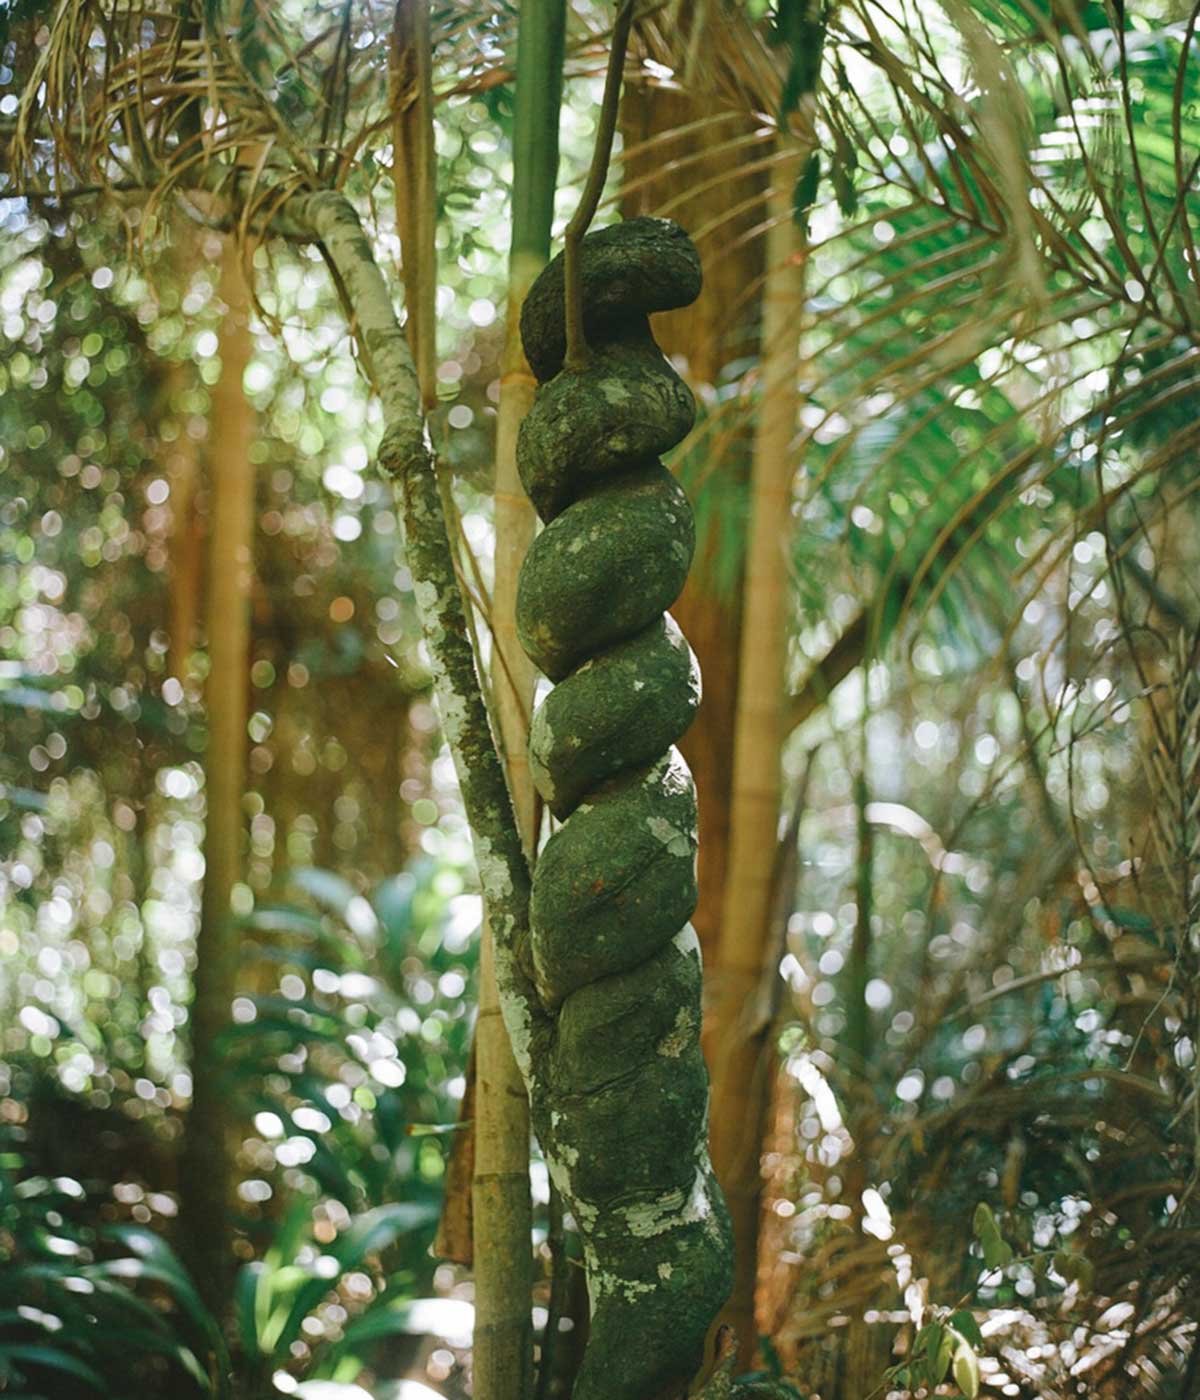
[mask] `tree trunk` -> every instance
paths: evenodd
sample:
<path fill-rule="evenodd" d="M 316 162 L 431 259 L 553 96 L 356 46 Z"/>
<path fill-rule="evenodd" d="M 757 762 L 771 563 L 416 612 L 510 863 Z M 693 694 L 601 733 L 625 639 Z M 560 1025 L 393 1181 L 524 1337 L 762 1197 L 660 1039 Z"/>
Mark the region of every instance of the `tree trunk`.
<path fill-rule="evenodd" d="M 170 495 L 172 526 L 170 555 L 168 645 L 167 674 L 186 683 L 187 661 L 195 644 L 203 560 L 203 532 L 200 528 L 196 505 L 199 483 L 199 448 L 188 430 L 188 415 L 175 407 L 187 380 L 187 372 L 182 364 L 172 366 L 168 376 L 168 386 L 177 433 L 168 456 L 166 466 Z"/>
<path fill-rule="evenodd" d="M 494 962 L 494 941 L 489 922 L 485 921 L 480 956 L 480 997 L 475 1042 L 476 1055 L 474 1168 L 471 1186 L 473 1257 L 475 1292 L 475 1325 L 472 1358 L 472 1394 L 483 1400 L 525 1400 L 532 1394 L 532 1219 L 529 1177 L 530 1114 L 526 1089 L 516 1064 L 502 1016 Z"/>
<path fill-rule="evenodd" d="M 556 686 L 534 715 L 530 754 L 537 789 L 563 824 L 547 842 L 534 869 L 531 903 L 531 951 L 535 988 L 551 1026 L 553 1053 L 531 1087 L 534 1123 L 556 1185 L 580 1228 L 591 1298 L 590 1337 L 574 1392 L 575 1400 L 650 1400 L 681 1395 L 702 1359 L 706 1332 L 730 1285 L 731 1239 L 707 1151 L 707 1081 L 699 1046 L 701 973 L 698 940 L 686 921 L 695 907 L 696 804 L 691 776 L 673 744 L 693 719 L 698 695 L 694 657 L 664 612 L 681 592 L 695 543 L 691 512 L 682 490 L 655 459 L 686 436 L 695 414 L 690 396 L 648 335 L 647 312 L 693 301 L 700 283 L 699 256 L 677 225 L 634 219 L 588 236 L 581 252 L 582 321 L 590 341 L 586 357 L 568 365 L 562 256 L 551 263 L 530 292 L 522 318 L 523 345 L 540 386 L 518 450 L 523 481 L 546 526 L 527 554 L 517 595 L 517 629 L 522 645 Z"/>
<path fill-rule="evenodd" d="M 772 946 L 772 878 L 779 835 L 781 749 L 785 732 L 785 666 L 789 625 L 788 551 L 792 532 L 793 439 L 798 423 L 799 323 L 804 301 L 799 234 L 791 215 L 791 179 L 796 161 L 778 172 L 770 197 L 761 363 L 740 651 L 741 694 L 736 719 L 731 847 L 716 960 L 710 974 L 713 1003 L 707 1034 L 713 1077 L 712 1151 L 733 1221 L 737 1253 L 735 1285 L 724 1316 L 737 1330 L 745 1357 L 753 1355 L 762 1146 L 771 1077 L 770 1010 L 761 1004 L 766 955 Z"/>
<path fill-rule="evenodd" d="M 727 378 L 727 367 L 757 355 L 760 283 L 764 264 L 762 239 L 750 236 L 765 212 L 766 181 L 762 171 L 747 172 L 744 142 L 760 125 L 743 112 L 731 111 L 697 129 L 696 124 L 714 112 L 705 94 L 632 86 L 626 92 L 621 118 L 625 152 L 622 205 L 625 216 L 668 213 L 693 234 L 710 230 L 698 243 L 704 272 L 702 292 L 694 305 L 656 317 L 655 334 L 666 353 L 686 359 L 686 378 L 700 398 L 702 421 L 679 456 L 678 469 L 697 515 L 697 552 L 689 579 L 672 612 L 697 655 L 703 679 L 703 697 L 696 721 L 679 745 L 696 779 L 699 809 L 699 901 L 693 920 L 707 964 L 716 956 L 729 853 L 744 547 L 739 528 L 750 465 L 751 424 L 745 415 L 711 426 L 706 416 L 714 404 L 711 389 Z"/>
<path fill-rule="evenodd" d="M 616 836 L 654 845 L 632 853 L 632 866 L 651 874 L 641 905 L 616 918 L 616 944 L 596 943 L 601 959 L 636 955 L 633 970 L 605 972 L 556 942 L 577 932 L 577 923 L 538 906 L 483 702 L 425 428 L 412 356 L 362 226 L 344 195 L 324 190 L 289 200 L 276 223 L 322 241 L 382 401 L 385 425 L 378 465 L 398 484 L 407 555 L 446 738 L 455 762 L 490 918 L 501 1007 L 551 1172 L 582 1232 L 593 1306 L 592 1329 L 574 1400 L 650 1400 L 680 1393 L 701 1359 L 705 1332 L 730 1283 L 731 1240 L 706 1146 L 707 1087 L 698 1045 L 700 974 L 697 940 L 675 917 L 694 904 L 694 796 L 669 753 L 617 788 Z M 687 504 L 661 467 L 644 467 L 642 484 L 619 471 L 630 444 L 610 442 L 615 495 L 602 484 L 579 504 L 609 512 L 609 530 L 588 536 L 594 552 L 575 563 L 557 615 L 570 594 L 602 601 L 600 629 L 677 595 L 691 550 Z M 669 285 L 681 302 L 694 295 L 700 270 L 685 241 L 661 225 L 625 227 L 616 241 L 617 262 L 645 269 L 631 283 L 583 257 L 585 300 L 615 287 L 637 313 L 647 308 L 639 290 Z M 661 451 L 690 427 L 690 409 L 643 341 L 625 380 L 641 403 L 624 408 L 604 394 L 590 394 L 593 414 L 615 410 L 629 431 L 649 435 Z M 667 681 L 672 687 L 671 725 L 687 719 L 695 698 L 690 652 L 673 638 L 673 628 L 652 616 L 628 640 L 653 654 L 654 670 L 613 694 L 662 723 Z M 562 262 L 556 259 L 532 291 L 525 311 L 542 288 L 540 323 L 532 341 L 523 317 L 524 346 L 540 382 L 553 377 L 563 342 Z M 545 627 L 536 580 L 535 544 L 522 571 L 517 624 L 523 646 L 562 676 L 543 648 L 594 646 L 571 625 Z M 565 860 L 579 840 L 602 862 L 631 855 L 603 831 L 589 842 L 591 803 L 555 836 Z M 538 864 L 542 894 L 570 901 L 576 882 L 556 876 L 550 843 Z M 586 568 L 619 565 L 609 590 L 586 588 Z M 661 395 L 642 400 L 646 377 L 666 392 L 674 410 L 663 421 Z M 661 533 L 658 544 L 625 531 L 638 518 Z M 646 586 L 610 552 L 617 536 Z M 601 921 L 610 912 L 592 880 L 585 887 Z M 569 413 L 566 418 L 591 444 L 591 418 Z M 587 985 L 569 992 L 561 983 L 582 973 Z M 564 376 L 558 391 L 572 393 L 580 376 Z M 544 623 L 530 633 L 525 602 Z M 592 704 L 588 713 L 603 723 L 608 705 Z M 541 534 L 552 554 L 561 530 Z M 627 901 L 633 893 L 619 881 L 611 887 Z M 618 733 L 645 740 L 638 726 Z M 609 609 L 619 590 L 624 613 Z M 624 767 L 629 755 L 609 752 Z"/>
<path fill-rule="evenodd" d="M 231 1272 L 232 1131 L 217 1039 L 228 1024 L 236 983 L 239 941 L 232 919 L 231 896 L 241 874 L 248 681 L 249 618 L 256 479 L 250 453 L 254 430 L 253 414 L 242 387 L 250 352 L 249 299 L 236 246 L 228 241 L 221 264 L 220 295 L 228 309 L 222 326 L 222 374 L 213 396 L 209 453 L 211 502 L 206 621 L 208 643 L 205 870 L 190 1022 L 193 1086 L 181 1164 L 182 1223 L 188 1259 L 203 1299 L 218 1317 L 225 1309 Z"/>

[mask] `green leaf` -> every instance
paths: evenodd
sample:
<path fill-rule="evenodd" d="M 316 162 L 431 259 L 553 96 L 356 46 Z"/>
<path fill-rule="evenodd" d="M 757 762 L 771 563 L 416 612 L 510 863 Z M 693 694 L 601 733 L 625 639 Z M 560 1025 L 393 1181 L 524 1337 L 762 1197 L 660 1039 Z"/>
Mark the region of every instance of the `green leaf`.
<path fill-rule="evenodd" d="M 276 1227 L 270 1246 L 265 1255 L 264 1266 L 272 1274 L 291 1262 L 304 1244 L 309 1240 L 312 1226 L 312 1203 L 302 1198 L 296 1200 Z"/>
<path fill-rule="evenodd" d="M 409 934 L 413 923 L 413 908 L 416 883 L 412 875 L 406 872 L 383 881 L 373 892 L 372 903 L 384 929 L 390 939 L 397 940 Z"/>
<path fill-rule="evenodd" d="M 783 118 L 797 108 L 803 98 L 814 90 L 820 71 L 825 32 L 824 7 L 814 5 L 811 0 L 779 0 L 772 29 L 772 43 L 786 47 L 788 54 L 788 63 L 780 103 L 780 113 Z"/>
<path fill-rule="evenodd" d="M 933 1345 L 936 1345 L 936 1338 L 941 1329 L 937 1322 L 930 1322 L 922 1326 L 915 1335 L 912 1348 L 912 1356 L 916 1358 L 927 1354 Z"/>
<path fill-rule="evenodd" d="M 949 1328 L 940 1327 L 937 1347 L 930 1350 L 929 1373 L 930 1383 L 934 1386 L 940 1385 L 949 1371 L 957 1345 L 955 1335 Z"/>
<path fill-rule="evenodd" d="M 984 1232 L 988 1231 L 998 1234 L 998 1226 L 990 1206 L 985 1202 L 981 1201 L 976 1206 L 973 1217 L 973 1230 L 977 1238 L 982 1241 Z"/>
<path fill-rule="evenodd" d="M 427 1334 L 447 1338 L 455 1337 L 470 1329 L 469 1306 L 458 1300 L 442 1298 L 408 1298 L 381 1299 L 364 1314 L 347 1325 L 342 1343 L 359 1345 L 374 1338 L 396 1333 Z"/>
<path fill-rule="evenodd" d="M 858 210 L 858 197 L 857 188 L 852 176 L 839 161 L 834 165 L 832 173 L 835 194 L 840 212 L 847 218 L 852 218 Z"/>
<path fill-rule="evenodd" d="M 358 1216 L 324 1251 L 337 1261 L 342 1273 L 358 1268 L 368 1256 L 384 1249 L 400 1235 L 417 1230 L 434 1222 L 439 1212 L 437 1202 L 401 1202 L 382 1206 Z M 276 1273 L 273 1288 L 295 1294 L 291 1304 L 272 1315 L 269 1323 L 259 1328 L 262 1345 L 273 1354 L 281 1354 L 298 1335 L 304 1318 L 337 1281 L 327 1276 L 313 1277 L 309 1270 L 295 1271 L 303 1275 L 299 1281 L 286 1266 Z"/>
<path fill-rule="evenodd" d="M 1001 1269 L 1011 1263 L 1014 1256 L 1011 1246 L 1003 1239 L 994 1215 L 989 1205 L 985 1202 L 980 1202 L 975 1209 L 973 1220 L 973 1228 L 982 1248 L 985 1264 L 989 1270 Z"/>
<path fill-rule="evenodd" d="M 1053 1257 L 1053 1266 L 1056 1272 L 1069 1283 L 1078 1283 L 1081 1289 L 1086 1291 L 1091 1288 L 1094 1278 L 1094 1268 L 1090 1260 L 1081 1253 L 1073 1251 L 1057 1251 Z"/>
<path fill-rule="evenodd" d="M 373 1307 L 347 1325 L 341 1342 L 337 1344 L 339 1350 L 345 1347 L 359 1347 L 387 1336 L 411 1334 L 413 1330 L 408 1307 L 393 1303 L 383 1306 Z"/>
<path fill-rule="evenodd" d="M 338 1259 L 345 1270 L 355 1268 L 370 1254 L 378 1252 L 394 1241 L 400 1234 L 415 1231 L 435 1221 L 440 1213 L 436 1201 L 421 1202 L 402 1202 L 381 1206 L 356 1218 L 348 1229 L 341 1233 L 328 1252 Z"/>
<path fill-rule="evenodd" d="M 0 1358 L 44 1369 L 55 1370 L 70 1374 L 83 1381 L 101 1394 L 107 1395 L 111 1393 L 103 1377 L 91 1367 L 65 1351 L 57 1348 L 35 1344 L 16 1343 L 0 1346 Z"/>
<path fill-rule="evenodd" d="M 269 933 L 293 933 L 309 938 L 320 938 L 325 932 L 321 918 L 307 912 L 285 905 L 258 906 L 245 920 L 245 926 L 251 930 Z"/>
<path fill-rule="evenodd" d="M 983 1347 L 983 1338 L 977 1321 L 972 1313 L 966 1309 L 960 1309 L 951 1314 L 948 1324 L 960 1337 L 964 1341 L 975 1347 Z"/>
<path fill-rule="evenodd" d="M 836 139 L 836 144 L 831 173 L 835 195 L 841 213 L 847 218 L 852 218 L 858 208 L 858 194 L 854 176 L 858 166 L 857 153 L 852 143 L 839 133 Z"/>
<path fill-rule="evenodd" d="M 106 1235 L 121 1242 L 135 1257 L 110 1261 L 92 1266 L 83 1272 L 96 1276 L 123 1279 L 145 1279 L 165 1285 L 177 1303 L 206 1339 L 212 1344 L 223 1366 L 226 1352 L 220 1325 L 207 1308 L 177 1256 L 167 1243 L 151 1230 L 135 1225 L 112 1227 Z"/>
<path fill-rule="evenodd" d="M 817 196 L 821 178 L 821 165 L 819 153 L 814 151 L 806 163 L 796 183 L 793 196 L 793 217 L 796 224 L 803 229 L 807 229 L 807 215 Z"/>
<path fill-rule="evenodd" d="M 255 1260 L 245 1265 L 238 1272 L 235 1283 L 234 1296 L 234 1315 L 241 1347 L 247 1356 L 256 1356 L 260 1351 L 256 1304 L 260 1280 L 265 1271 L 264 1262 Z"/>
<path fill-rule="evenodd" d="M 289 879 L 312 897 L 315 901 L 343 919 L 354 933 L 370 935 L 377 931 L 378 922 L 370 906 L 349 881 L 336 873 L 315 867 L 303 867 L 289 872 Z"/>
<path fill-rule="evenodd" d="M 189 1348 L 180 1345 L 167 1349 L 167 1354 L 173 1356 L 196 1382 L 204 1396 L 212 1394 L 212 1389 L 210 1379 L 205 1369 L 199 1360 Z"/>
<path fill-rule="evenodd" d="M 919 1379 L 930 1386 L 937 1386 L 944 1377 L 949 1367 L 955 1343 L 953 1336 L 941 1322 L 933 1321 L 921 1327 L 914 1338 L 910 1360 L 910 1367 L 914 1381 Z"/>
<path fill-rule="evenodd" d="M 989 1270 L 1002 1269 L 1012 1262 L 1014 1256 L 1011 1246 L 997 1233 L 988 1233 L 981 1241 L 985 1263 Z"/>
<path fill-rule="evenodd" d="M 967 1400 L 976 1400 L 979 1394 L 981 1381 L 978 1360 L 973 1348 L 965 1343 L 961 1343 L 954 1354 L 953 1365 L 954 1380 Z"/>

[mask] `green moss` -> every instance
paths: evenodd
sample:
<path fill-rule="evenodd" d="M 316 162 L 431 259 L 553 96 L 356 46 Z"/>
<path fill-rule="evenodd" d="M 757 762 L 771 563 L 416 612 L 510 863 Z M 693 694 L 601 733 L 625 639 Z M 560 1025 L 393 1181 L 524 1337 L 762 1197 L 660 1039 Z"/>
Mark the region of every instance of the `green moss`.
<path fill-rule="evenodd" d="M 704 1128 L 707 1102 L 707 1078 L 699 1046 L 694 1044 L 682 1062 L 661 1058 L 633 1067 L 623 1078 L 594 1091 L 575 1095 L 554 1095 L 559 1113 L 571 1116 L 572 1138 L 580 1154 L 570 1172 L 572 1188 L 583 1199 L 603 1205 L 619 1201 L 634 1203 L 640 1195 L 652 1202 L 671 1192 L 679 1198 L 663 1208 L 658 1217 L 665 1231 L 674 1212 L 683 1208 L 692 1192 L 696 1169 L 691 1146 Z M 647 1221 L 654 1215 L 647 1207 Z"/>
<path fill-rule="evenodd" d="M 591 233 L 583 241 L 581 255 L 585 335 L 590 347 L 612 339 L 622 331 L 644 326 L 647 314 L 689 305 L 700 292 L 701 266 L 695 247 L 680 226 L 667 219 L 634 218 Z M 521 333 L 526 356 L 539 381 L 545 382 L 560 370 L 565 352 L 563 259 L 561 253 L 546 266 L 527 296 L 521 312 Z"/>
<path fill-rule="evenodd" d="M 694 547 L 694 522 L 685 494 L 665 468 L 655 462 L 607 484 L 565 510 L 537 537 L 525 560 L 519 580 L 516 613 L 517 636 L 527 653 L 551 679 L 560 680 L 587 658 L 647 628 L 677 598 L 685 582 Z"/>
<path fill-rule="evenodd" d="M 641 633 L 598 654 L 554 688 L 535 712 L 530 733 L 530 760 L 535 785 L 555 815 L 564 819 L 586 794 L 621 771 L 652 762 L 682 736 L 693 720 L 700 701 L 699 671 L 690 648 L 673 620 L 665 613 Z"/>
<path fill-rule="evenodd" d="M 567 994 L 595 979 L 632 968 L 664 948 L 690 918 L 697 896 L 695 877 L 696 815 L 694 786 L 681 755 L 674 750 L 654 767 L 616 781 L 595 794 L 546 844 L 535 867 L 531 906 L 531 936 L 537 986 L 549 1006 L 557 1006 Z"/>
<path fill-rule="evenodd" d="M 731 1285 L 732 1253 L 728 1218 L 706 1154 L 707 1076 L 700 1049 L 701 977 L 698 941 L 686 923 L 695 905 L 696 808 L 690 773 L 673 746 L 700 703 L 695 658 L 665 611 L 685 583 L 695 529 L 686 496 L 655 458 L 689 431 L 692 399 L 649 339 L 647 314 L 691 301 L 699 287 L 699 260 L 681 230 L 665 221 L 637 220 L 588 236 L 583 252 L 584 310 L 590 358 L 582 372 L 557 374 L 563 353 L 561 259 L 544 271 L 526 301 L 521 323 L 528 358 L 543 382 L 518 444 L 522 480 L 547 524 L 526 557 L 518 589 L 517 629 L 525 649 L 557 685 L 535 714 L 529 750 L 535 783 L 563 825 L 547 842 L 534 870 L 530 915 L 532 962 L 538 994 L 552 1018 L 551 1046 L 533 1083 L 533 1119 L 554 1177 L 581 1229 L 592 1305 L 591 1334 L 573 1400 L 650 1400 L 681 1393 L 702 1357 L 705 1334 Z"/>
<path fill-rule="evenodd" d="M 557 1091 L 568 1095 L 587 1094 L 615 1082 L 640 1066 L 675 1057 L 663 1052 L 677 1034 L 682 1017 L 694 1034 L 700 1028 L 702 976 L 698 956 L 675 939 L 634 969 L 590 983 L 568 996 L 560 1011 L 550 1077 Z"/>
<path fill-rule="evenodd" d="M 573 1400 L 648 1400 L 667 1395 L 681 1395 L 701 1362 L 707 1329 L 732 1287 L 732 1242 L 729 1224 L 715 1179 L 708 1172 L 705 1186 L 711 1210 L 708 1216 L 681 1225 L 653 1242 L 631 1238 L 598 1241 L 594 1273 L 622 1282 L 614 1293 L 600 1298 L 591 1318 L 589 1344 L 573 1393 Z"/>
<path fill-rule="evenodd" d="M 539 393 L 520 430 L 517 453 L 521 479 L 540 516 L 548 522 L 595 483 L 627 470 L 631 462 L 656 459 L 685 438 L 695 420 L 693 395 L 647 335 L 598 350 L 582 372 L 555 376 Z"/>

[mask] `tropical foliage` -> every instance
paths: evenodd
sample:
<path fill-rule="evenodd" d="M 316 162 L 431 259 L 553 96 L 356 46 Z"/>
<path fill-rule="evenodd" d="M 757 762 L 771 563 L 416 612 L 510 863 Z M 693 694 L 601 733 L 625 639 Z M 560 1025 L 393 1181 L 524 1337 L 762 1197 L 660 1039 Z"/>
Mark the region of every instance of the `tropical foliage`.
<path fill-rule="evenodd" d="M 674 461 L 696 507 L 713 606 L 751 617 L 746 554 L 755 501 L 754 442 L 774 380 L 760 339 L 784 271 L 799 272 L 784 588 L 786 689 L 779 698 L 780 843 L 759 853 L 772 904 L 752 1006 L 763 1113 L 754 1350 L 758 1385 L 845 1400 L 871 1395 L 1190 1397 L 1198 1384 L 1197 909 L 1200 597 L 1196 595 L 1197 13 L 1181 4 L 678 2 L 640 5 L 626 69 L 626 114 L 603 208 L 685 216 L 713 286 L 734 266 L 741 284 L 709 318 L 704 346 L 663 339 L 693 380 L 702 420 Z M 429 1253 L 443 1195 L 459 1206 L 481 905 L 448 751 L 442 745 L 395 502 L 370 465 L 382 418 L 357 373 L 336 279 L 280 212 L 294 192 L 336 187 L 353 201 L 382 267 L 415 276 L 404 233 L 412 57 L 393 5 L 129 5 L 69 0 L 5 6 L 0 67 L 0 495 L 0 1392 L 39 1395 L 392 1393 L 407 1378 L 466 1393 L 469 1273 Z M 227 1317 L 213 1318 L 176 1256 L 179 1140 L 191 1093 L 188 1029 L 204 851 L 207 651 L 201 625 L 209 442 L 223 331 L 214 265 L 233 237 L 257 294 L 252 358 L 244 378 L 256 478 L 243 877 L 232 902 L 242 956 L 220 1063 L 236 1179 L 236 1277 Z M 514 173 L 514 7 L 430 6 L 438 226 L 432 432 L 480 658 L 503 631 L 491 484 Z M 535 1319 L 551 1314 L 540 1395 L 566 1394 L 584 1320 L 571 1238 L 535 1157 Z M 555 236 L 572 211 L 589 155 L 613 7 L 581 0 L 569 7 Z M 691 758 L 701 784 L 733 766 L 732 741 L 702 717 Z M 727 664 L 695 638 L 715 695 Z M 240 180 L 235 219 L 218 202 Z"/>

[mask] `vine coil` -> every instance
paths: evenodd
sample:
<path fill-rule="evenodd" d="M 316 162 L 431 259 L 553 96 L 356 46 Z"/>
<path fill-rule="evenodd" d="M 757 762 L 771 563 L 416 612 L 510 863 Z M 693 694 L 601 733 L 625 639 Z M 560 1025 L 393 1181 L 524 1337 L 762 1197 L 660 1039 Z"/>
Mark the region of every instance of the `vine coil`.
<path fill-rule="evenodd" d="M 697 799 L 689 769 L 675 745 L 695 716 L 701 689 L 694 655 L 668 612 L 685 584 L 694 548 L 694 517 L 683 490 L 658 459 L 690 432 L 696 411 L 691 393 L 659 350 L 649 329 L 649 314 L 690 304 L 700 292 L 700 259 L 682 228 L 667 220 L 637 218 L 591 233 L 582 242 L 583 323 L 590 353 L 582 369 L 566 370 L 562 255 L 545 268 L 526 298 L 520 321 L 525 352 L 540 386 L 517 442 L 520 477 L 544 524 L 521 569 L 516 609 L 517 635 L 528 654 L 555 685 L 533 715 L 530 763 L 539 793 L 562 824 L 548 840 L 533 871 L 530 960 L 539 1000 L 552 1019 L 551 1048 L 533 1094 L 534 1124 L 556 1184 L 574 1216 L 583 1243 L 592 1311 L 590 1339 L 574 1392 L 575 1400 L 644 1400 L 681 1393 L 702 1359 L 705 1334 L 731 1285 L 729 1224 L 707 1151 L 708 1080 L 701 1049 L 701 950 L 689 920 L 696 904 Z"/>

